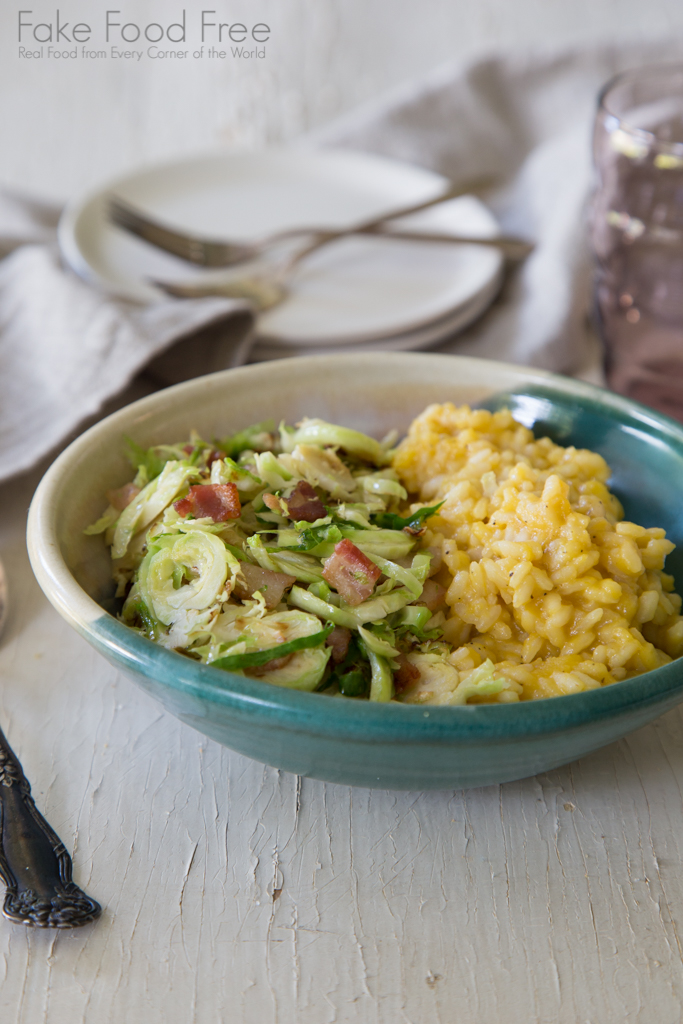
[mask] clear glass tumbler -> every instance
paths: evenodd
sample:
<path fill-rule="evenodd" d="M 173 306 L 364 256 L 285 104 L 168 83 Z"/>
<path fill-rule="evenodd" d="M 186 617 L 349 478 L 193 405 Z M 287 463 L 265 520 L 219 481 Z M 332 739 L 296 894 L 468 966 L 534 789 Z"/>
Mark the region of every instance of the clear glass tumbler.
<path fill-rule="evenodd" d="M 607 381 L 611 388 L 683 421 L 683 64 L 655 66 L 622 74 L 607 84 L 600 95 L 594 135 L 594 153 L 599 179 L 592 210 L 592 240 L 597 259 L 596 306 L 606 350 Z"/>

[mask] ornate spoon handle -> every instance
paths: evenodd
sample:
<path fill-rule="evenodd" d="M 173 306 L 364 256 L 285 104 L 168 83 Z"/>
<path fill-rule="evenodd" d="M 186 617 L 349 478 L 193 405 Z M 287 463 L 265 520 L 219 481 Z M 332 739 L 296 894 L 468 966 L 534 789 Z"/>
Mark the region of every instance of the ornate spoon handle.
<path fill-rule="evenodd" d="M 36 807 L 26 778 L 19 762 L 0 728 L 0 875 L 7 888 L 3 909 L 4 916 L 14 922 L 42 928 L 70 928 L 83 925 L 97 918 L 101 912 L 100 905 L 85 894 L 72 880 L 72 861 L 62 842 Z"/>

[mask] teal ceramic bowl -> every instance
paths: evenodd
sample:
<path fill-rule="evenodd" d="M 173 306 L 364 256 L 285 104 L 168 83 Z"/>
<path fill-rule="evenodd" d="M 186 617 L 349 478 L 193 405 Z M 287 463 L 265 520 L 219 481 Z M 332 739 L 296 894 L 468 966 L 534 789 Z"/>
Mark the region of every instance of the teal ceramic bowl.
<path fill-rule="evenodd" d="M 567 763 L 639 728 L 683 700 L 683 659 L 631 680 L 579 694 L 520 704 L 431 708 L 363 702 L 288 690 L 197 664 L 136 635 L 104 610 L 111 593 L 108 556 L 100 538 L 83 536 L 83 528 L 101 513 L 103 492 L 131 478 L 121 447 L 125 434 L 146 446 L 186 436 L 192 427 L 206 437 L 221 435 L 266 417 L 295 421 L 304 415 L 319 416 L 380 436 L 393 427 L 403 429 L 430 402 L 454 401 L 496 408 L 508 404 L 523 423 L 561 443 L 593 448 L 603 454 L 613 470 L 612 486 L 625 506 L 627 517 L 646 526 L 661 525 L 676 544 L 683 543 L 683 426 L 598 388 L 543 372 L 481 360 L 423 354 L 353 353 L 273 362 L 219 373 L 178 385 L 126 407 L 85 432 L 52 465 L 37 490 L 29 515 L 28 542 L 32 565 L 41 587 L 60 614 L 110 662 L 122 669 L 176 717 L 240 753 L 285 770 L 335 783 L 394 789 L 448 789 L 484 785 L 522 778 Z M 667 568 L 683 583 L 683 546 L 668 558 Z"/>

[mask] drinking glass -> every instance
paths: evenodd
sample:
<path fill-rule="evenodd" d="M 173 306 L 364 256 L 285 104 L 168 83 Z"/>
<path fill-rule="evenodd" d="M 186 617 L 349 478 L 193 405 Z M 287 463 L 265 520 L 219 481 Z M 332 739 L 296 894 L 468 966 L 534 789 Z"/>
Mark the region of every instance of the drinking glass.
<path fill-rule="evenodd" d="M 594 154 L 599 180 L 592 207 L 592 240 L 597 259 L 596 307 L 606 351 L 607 382 L 611 388 L 683 421 L 683 64 L 647 67 L 620 75 L 606 85 L 600 96 L 594 134 Z"/>

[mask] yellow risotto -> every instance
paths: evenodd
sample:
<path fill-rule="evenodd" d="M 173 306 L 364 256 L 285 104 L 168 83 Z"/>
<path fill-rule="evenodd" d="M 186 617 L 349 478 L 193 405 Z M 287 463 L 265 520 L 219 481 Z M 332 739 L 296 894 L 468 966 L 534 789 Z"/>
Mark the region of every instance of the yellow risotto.
<path fill-rule="evenodd" d="M 443 636 L 454 648 L 447 660 L 454 670 L 452 676 L 435 666 L 431 673 L 422 656 L 419 683 L 400 697 L 407 703 L 447 704 L 453 690 L 489 658 L 509 685 L 485 702 L 509 702 L 569 694 L 603 686 L 654 669 L 679 656 L 683 649 L 683 620 L 672 577 L 663 571 L 664 560 L 673 547 L 662 528 L 645 528 L 624 520 L 621 504 L 606 486 L 611 472 L 603 458 L 593 451 L 561 447 L 545 437 L 538 440 L 506 410 L 493 413 L 448 404 L 431 406 L 413 422 L 392 463 L 406 489 L 422 503 L 445 502 L 420 541 L 444 559 L 436 579 L 445 589 Z"/>

